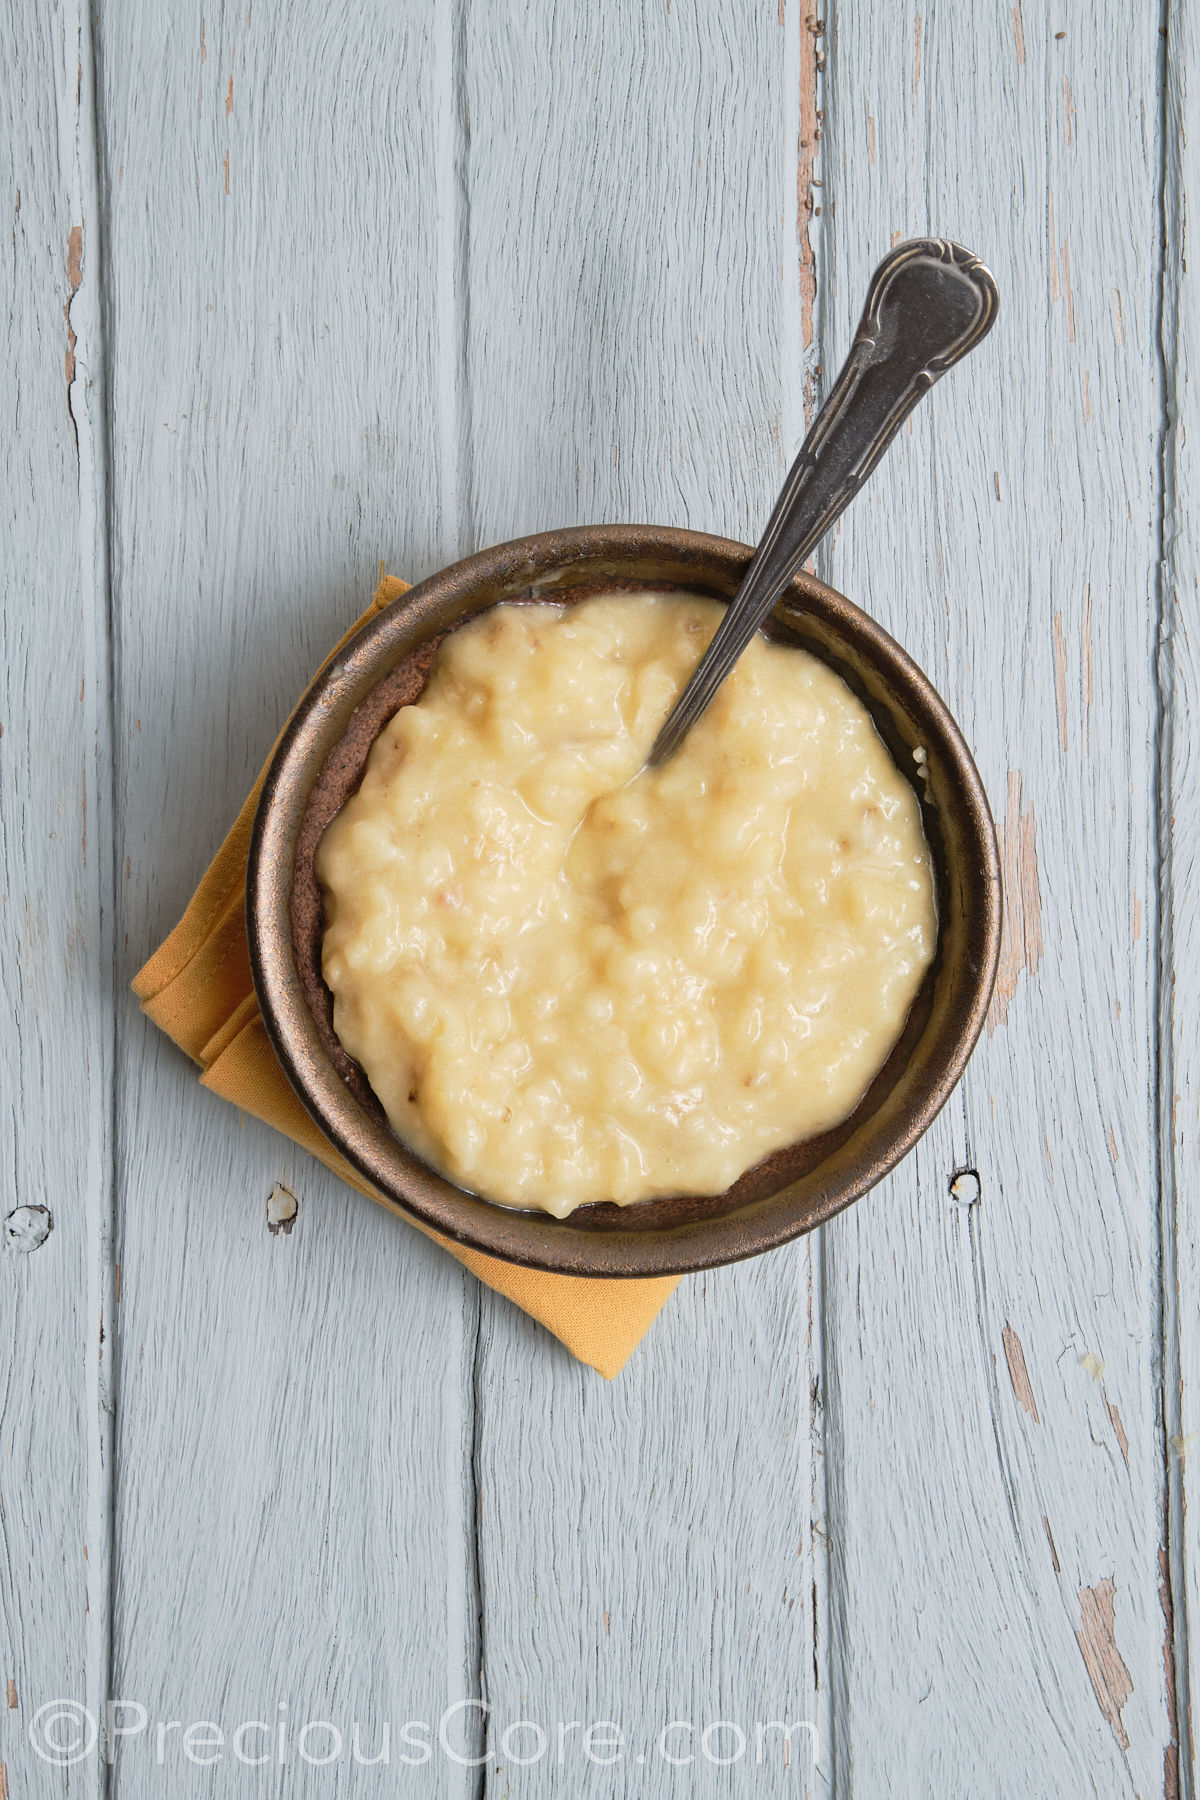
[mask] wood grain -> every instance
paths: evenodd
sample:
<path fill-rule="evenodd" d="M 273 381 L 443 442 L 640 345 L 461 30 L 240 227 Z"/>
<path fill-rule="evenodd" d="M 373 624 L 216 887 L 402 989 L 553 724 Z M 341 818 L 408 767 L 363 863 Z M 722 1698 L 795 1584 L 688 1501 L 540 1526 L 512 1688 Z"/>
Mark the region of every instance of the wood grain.
<path fill-rule="evenodd" d="M 439 310 L 439 172 L 450 80 L 446 46 L 425 6 L 174 9 L 117 0 L 103 8 L 101 52 L 109 259 L 123 984 L 174 920 L 239 805 L 289 706 L 322 655 L 369 599 L 380 564 L 419 577 L 456 553 L 441 425 L 443 366 L 455 358 L 453 319 Z M 198 1090 L 193 1069 L 124 1002 L 119 1040 L 121 1277 L 113 1683 L 160 1720 L 331 1720 L 348 1736 L 357 1719 L 368 1754 L 407 1719 L 433 1719 L 470 1689 L 476 1611 L 465 1551 L 471 1507 L 469 1380 L 475 1313 L 462 1271 L 414 1232 L 341 1186 L 289 1144 Z M 171 1793 L 279 1792 L 280 1768 L 189 1765 L 175 1735 L 167 1741 Z M 287 1793 L 350 1791 L 360 1774 L 346 1753 L 331 1772 L 300 1761 L 293 1738 Z M 149 1792 L 154 1746 L 139 1738 L 121 1746 L 118 1791 Z M 278 1182 L 299 1199 L 291 1233 L 269 1231 L 265 1205 Z M 470 1772 L 439 1760 L 423 1791 L 461 1794 Z"/>
<path fill-rule="evenodd" d="M 823 330 L 829 359 L 856 319 L 869 267 L 893 238 L 934 230 L 984 254 L 1001 285 L 1001 320 L 985 347 L 933 392 L 822 559 L 823 573 L 882 620 L 932 673 L 974 745 L 1004 833 L 1008 934 L 999 1004 L 961 1092 L 913 1157 L 883 1188 L 825 1232 L 837 1788 L 840 1793 L 1162 1794 L 1172 1751 L 1158 1562 L 1163 1462 L 1158 1426 L 1159 1243 L 1153 979 L 1157 447 L 1161 421 L 1156 344 L 1159 40 L 1156 23 L 1099 2 L 1064 32 L 1049 12 L 979 6 L 880 9 L 835 20 L 830 51 Z M 979 1172 L 978 1200 L 964 1206 L 950 1184 L 959 1168 Z"/>

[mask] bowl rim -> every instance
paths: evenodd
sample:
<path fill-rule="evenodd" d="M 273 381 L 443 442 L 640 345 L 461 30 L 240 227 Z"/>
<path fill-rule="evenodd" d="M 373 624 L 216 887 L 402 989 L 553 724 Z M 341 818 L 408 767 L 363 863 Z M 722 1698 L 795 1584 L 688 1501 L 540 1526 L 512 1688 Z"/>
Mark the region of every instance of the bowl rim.
<path fill-rule="evenodd" d="M 329 1058 L 301 990 L 292 938 L 291 906 L 297 834 L 307 800 L 332 746 L 321 751 L 320 730 L 331 712 L 365 696 L 383 675 L 375 661 L 406 623 L 485 586 L 505 584 L 515 596 L 524 578 L 531 587 L 584 561 L 747 563 L 753 550 L 733 540 L 671 527 L 605 524 L 543 532 L 492 546 L 439 571 L 369 617 L 318 671 L 288 720 L 266 769 L 252 829 L 246 869 L 246 929 L 254 987 L 269 1040 L 296 1094 L 322 1133 L 384 1205 L 454 1243 L 510 1263 L 575 1276 L 611 1278 L 679 1275 L 742 1260 L 801 1236 L 856 1201 L 905 1157 L 932 1122 L 956 1086 L 983 1027 L 998 965 L 1002 913 L 1000 863 L 995 826 L 979 772 L 952 715 L 923 671 L 875 620 L 834 589 L 808 573 L 796 576 L 781 602 L 826 621 L 906 694 L 952 777 L 955 802 L 975 856 L 978 914 L 969 924 L 973 954 L 966 988 L 952 1008 L 954 1029 L 942 1028 L 896 1128 L 871 1150 L 844 1157 L 839 1173 L 800 1202 L 793 1194 L 807 1176 L 725 1214 L 647 1229 L 580 1229 L 547 1213 L 511 1209 L 469 1193 L 431 1170 L 361 1107 Z"/>

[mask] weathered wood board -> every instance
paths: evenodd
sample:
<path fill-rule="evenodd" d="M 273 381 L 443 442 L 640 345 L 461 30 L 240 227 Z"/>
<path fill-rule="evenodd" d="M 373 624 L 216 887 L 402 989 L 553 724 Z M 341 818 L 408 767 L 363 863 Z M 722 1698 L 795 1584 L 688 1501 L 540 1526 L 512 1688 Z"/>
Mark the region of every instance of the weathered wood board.
<path fill-rule="evenodd" d="M 845 340 L 878 246 L 928 230 L 959 238 L 987 256 L 1004 299 L 989 345 L 933 393 L 822 560 L 830 580 L 867 605 L 934 675 L 974 746 L 1003 831 L 1007 939 L 990 1027 L 960 1092 L 914 1156 L 882 1189 L 826 1231 L 824 1278 L 838 1791 L 1134 1795 L 1163 1791 L 1174 1758 L 1160 1591 L 1163 1449 L 1160 1415 L 1154 906 L 1158 447 L 1162 421 L 1157 357 L 1161 47 L 1156 17 L 1094 4 L 1084 27 L 1040 8 L 884 9 L 834 21 L 828 76 L 827 196 L 820 318 L 827 357 Z"/>
<path fill-rule="evenodd" d="M 754 538 L 803 431 L 795 147 L 782 128 L 800 81 L 798 17 L 781 21 L 775 6 L 715 9 L 676 0 L 671 8 L 494 6 L 469 13 L 464 72 L 470 121 L 467 345 L 475 535 L 481 544 L 560 524 L 638 519 Z M 680 1779 L 698 1796 L 813 1778 L 810 1736 L 755 1728 L 821 1721 L 814 1677 L 812 1245 L 802 1243 L 770 1259 L 685 1282 L 616 1385 L 601 1388 L 505 1307 L 486 1298 L 478 1371 L 483 1692 L 493 1707 L 490 1776 L 503 1793 L 510 1748 L 527 1754 L 535 1739 L 502 1735 L 508 1721 L 612 1721 L 622 1735 L 590 1760 L 579 1729 L 565 1738 L 557 1789 L 548 1769 L 522 1774 L 534 1793 L 665 1794 Z"/>
<path fill-rule="evenodd" d="M 455 554 L 441 439 L 443 369 L 454 357 L 453 309 L 438 284 L 449 62 L 445 30 L 423 7 L 165 9 L 132 0 L 102 9 L 99 68 L 107 192 L 117 777 L 122 904 L 121 987 L 176 917 L 241 802 L 295 696 L 330 646 L 370 599 L 380 563 L 419 577 Z M 186 1061 L 124 1002 L 119 1013 L 119 1387 L 113 1608 L 114 1690 L 142 1702 L 152 1719 L 333 1721 L 347 1738 L 337 1777 L 352 1792 L 351 1722 L 368 1756 L 408 1718 L 434 1720 L 470 1686 L 476 1613 L 469 1569 L 471 1349 L 476 1308 L 462 1271 L 417 1234 L 344 1188 L 285 1141 L 200 1091 Z M 191 1766 L 178 1750 L 168 1749 L 172 1793 L 280 1792 L 279 1766 Z M 118 1792 L 144 1793 L 152 1747 L 142 1737 L 122 1745 Z M 265 1202 L 278 1182 L 300 1199 L 291 1235 L 268 1232 Z M 293 1735 L 286 1791 L 328 1791 L 330 1772 L 301 1762 Z M 465 1771 L 440 1761 L 424 1791 L 458 1795 Z"/>
<path fill-rule="evenodd" d="M 94 1710 L 106 1684 L 108 1373 L 101 1329 L 105 1232 L 110 1200 L 111 984 L 108 975 L 111 821 L 106 803 L 108 688 L 102 660 L 107 608 L 95 500 L 95 413 L 89 389 L 98 290 L 93 248 L 82 232 L 93 175 L 89 127 L 81 101 L 80 20 L 68 6 L 57 19 L 33 4 L 9 10 L 0 86 L 2 189 L 11 227 L 4 282 L 9 344 L 0 375 L 4 424 L 3 545 L 0 555 L 0 984 L 3 990 L 5 1095 L 0 1117 L 5 1220 L 0 1293 L 5 1369 L 0 1418 L 0 1632 L 5 1700 L 0 1716 L 0 1791 L 46 1796 L 64 1793 L 64 1772 L 31 1752 L 30 1727 L 71 1744 L 81 1716 L 49 1718 L 43 1708 L 60 1698 Z"/>

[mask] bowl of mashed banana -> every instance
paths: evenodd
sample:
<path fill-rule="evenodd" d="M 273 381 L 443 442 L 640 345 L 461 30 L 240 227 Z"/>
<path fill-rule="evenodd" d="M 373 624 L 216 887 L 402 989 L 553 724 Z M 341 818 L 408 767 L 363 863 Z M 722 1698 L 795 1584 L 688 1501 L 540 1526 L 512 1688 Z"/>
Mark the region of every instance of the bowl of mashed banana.
<path fill-rule="evenodd" d="M 978 773 L 952 717 L 922 672 L 869 616 L 812 576 L 799 575 L 673 757 L 651 769 L 646 755 L 749 564 L 749 547 L 680 529 L 612 526 L 548 532 L 480 552 L 412 589 L 365 624 L 309 687 L 279 743 L 264 783 L 247 866 L 247 924 L 261 1014 L 286 1072 L 321 1130 L 381 1199 L 445 1236 L 510 1261 L 582 1276 L 660 1275 L 719 1265 L 787 1242 L 861 1196 L 907 1153 L 947 1099 L 980 1033 L 995 976 L 1002 914 L 996 832 Z"/>

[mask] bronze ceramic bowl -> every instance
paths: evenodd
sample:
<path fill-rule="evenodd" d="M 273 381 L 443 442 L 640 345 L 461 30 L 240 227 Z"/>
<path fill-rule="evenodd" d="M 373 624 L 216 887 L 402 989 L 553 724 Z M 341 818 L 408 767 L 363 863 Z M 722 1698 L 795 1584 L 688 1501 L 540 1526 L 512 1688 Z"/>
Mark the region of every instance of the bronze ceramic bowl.
<path fill-rule="evenodd" d="M 939 917 L 938 951 L 897 1045 L 854 1114 L 837 1129 L 767 1157 L 722 1195 L 583 1206 L 566 1219 L 496 1205 L 462 1190 L 424 1165 L 393 1133 L 362 1072 L 340 1047 L 332 1027 L 332 999 L 321 977 L 322 900 L 312 861 L 325 826 L 357 786 L 375 736 L 395 712 L 422 693 L 440 639 L 459 624 L 499 601 L 546 598 L 570 601 L 603 589 L 677 586 L 725 600 L 733 594 L 752 553 L 745 545 L 680 529 L 610 526 L 549 532 L 485 550 L 420 584 L 368 622 L 323 670 L 304 695 L 272 759 L 257 811 L 247 873 L 247 927 L 257 997 L 273 1044 L 297 1093 L 326 1136 L 384 1200 L 459 1243 L 516 1263 L 581 1276 L 649 1276 L 713 1267 L 764 1251 L 804 1233 L 862 1195 L 911 1149 L 954 1089 L 980 1031 L 994 981 L 1000 934 L 1000 879 L 994 826 L 978 773 L 953 719 L 924 675 L 881 628 L 838 593 L 808 575 L 797 577 L 772 616 L 770 635 L 807 648 L 830 664 L 863 699 L 900 769 L 913 777 L 935 866 Z"/>

